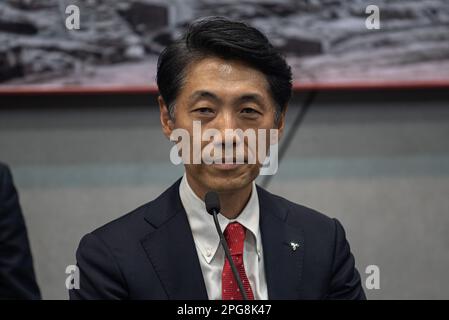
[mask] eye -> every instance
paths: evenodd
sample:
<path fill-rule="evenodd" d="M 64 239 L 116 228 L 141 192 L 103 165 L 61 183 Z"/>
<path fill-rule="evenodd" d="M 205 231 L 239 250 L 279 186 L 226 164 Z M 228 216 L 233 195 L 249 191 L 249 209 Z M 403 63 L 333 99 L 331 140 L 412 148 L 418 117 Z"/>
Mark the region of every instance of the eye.
<path fill-rule="evenodd" d="M 241 112 L 242 113 L 246 115 L 252 116 L 256 116 L 256 115 L 260 114 L 256 109 L 248 107 L 246 107 L 242 109 Z"/>
<path fill-rule="evenodd" d="M 196 109 L 193 111 L 202 115 L 209 115 L 213 113 L 215 111 L 211 108 L 207 107 L 201 107 Z"/>

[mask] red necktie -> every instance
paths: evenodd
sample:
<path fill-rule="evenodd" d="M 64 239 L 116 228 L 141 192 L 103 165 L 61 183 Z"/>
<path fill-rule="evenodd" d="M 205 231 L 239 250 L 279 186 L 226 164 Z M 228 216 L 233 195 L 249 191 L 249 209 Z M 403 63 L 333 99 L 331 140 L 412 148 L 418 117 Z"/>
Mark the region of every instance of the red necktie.
<path fill-rule="evenodd" d="M 244 268 L 243 255 L 246 230 L 239 222 L 229 223 L 224 232 L 224 236 L 227 242 L 231 255 L 241 279 L 248 298 L 250 300 L 254 300 L 253 293 Z M 234 277 L 228 260 L 225 257 L 225 261 L 222 274 L 222 300 L 242 300 L 243 298 L 239 290 L 238 285 Z"/>

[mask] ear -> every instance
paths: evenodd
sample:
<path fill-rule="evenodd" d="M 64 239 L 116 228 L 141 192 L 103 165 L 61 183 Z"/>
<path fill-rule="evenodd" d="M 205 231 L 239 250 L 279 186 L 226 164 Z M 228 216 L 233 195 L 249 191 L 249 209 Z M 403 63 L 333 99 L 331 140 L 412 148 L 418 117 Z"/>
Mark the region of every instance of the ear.
<path fill-rule="evenodd" d="M 288 104 L 287 104 L 279 116 L 278 125 L 277 123 L 278 135 L 278 139 L 280 139 L 283 135 L 284 130 L 285 126 L 285 118 L 288 107 Z"/>
<path fill-rule="evenodd" d="M 159 94 L 158 98 L 158 102 L 160 111 L 160 119 L 162 127 L 162 130 L 165 136 L 169 139 L 172 132 L 174 128 L 174 124 L 172 119 L 171 119 L 168 107 L 161 96 Z"/>

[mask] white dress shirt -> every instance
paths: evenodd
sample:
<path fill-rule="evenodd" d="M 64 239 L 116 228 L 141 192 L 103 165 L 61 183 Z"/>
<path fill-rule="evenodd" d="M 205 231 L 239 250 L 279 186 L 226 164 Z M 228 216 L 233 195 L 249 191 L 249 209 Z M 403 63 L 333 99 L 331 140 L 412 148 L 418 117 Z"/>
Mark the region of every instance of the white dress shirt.
<path fill-rule="evenodd" d="M 180 184 L 179 190 L 181 201 L 186 212 L 193 236 L 209 300 L 222 300 L 222 271 L 225 259 L 225 254 L 223 248 L 221 247 L 219 237 L 214 224 L 213 218 L 206 210 L 205 204 L 194 192 L 189 185 L 185 173 Z M 244 243 L 244 267 L 254 295 L 255 300 L 264 300 L 268 299 L 267 286 L 265 276 L 262 242 L 259 223 L 259 203 L 255 184 L 253 181 L 251 196 L 246 206 L 237 218 L 233 220 L 228 219 L 222 215 L 218 216 L 219 223 L 223 232 L 229 223 L 238 222 L 247 229 L 246 236 Z"/>

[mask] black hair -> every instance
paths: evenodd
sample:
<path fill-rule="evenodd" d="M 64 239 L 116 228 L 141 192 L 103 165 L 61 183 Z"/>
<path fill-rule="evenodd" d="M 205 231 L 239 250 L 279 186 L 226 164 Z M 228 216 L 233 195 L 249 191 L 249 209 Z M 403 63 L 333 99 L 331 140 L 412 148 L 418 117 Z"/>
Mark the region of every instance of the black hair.
<path fill-rule="evenodd" d="M 277 106 L 276 119 L 285 108 L 291 96 L 292 86 L 292 78 L 291 69 L 282 55 L 274 48 L 265 35 L 255 28 L 241 22 L 233 21 L 223 17 L 213 16 L 196 20 L 191 23 L 182 37 L 166 47 L 159 56 L 157 70 L 157 83 L 160 94 L 168 107 L 173 118 L 175 101 L 183 85 L 186 74 L 186 70 L 190 63 L 209 56 L 214 56 L 226 59 L 233 59 L 241 61 L 262 72 L 266 77 L 272 97 Z"/>

